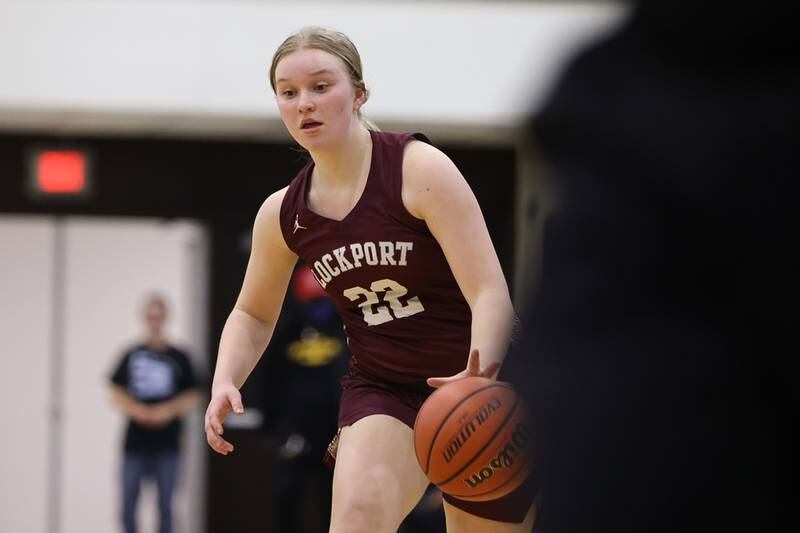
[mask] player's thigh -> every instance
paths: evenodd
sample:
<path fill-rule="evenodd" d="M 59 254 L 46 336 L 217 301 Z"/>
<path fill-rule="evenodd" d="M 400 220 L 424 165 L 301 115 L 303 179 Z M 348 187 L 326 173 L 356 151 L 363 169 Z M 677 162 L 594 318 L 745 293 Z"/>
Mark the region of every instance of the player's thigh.
<path fill-rule="evenodd" d="M 467 512 L 454 506 L 446 501 L 444 501 L 444 506 L 447 528 L 447 533 L 481 533 L 485 532 L 500 533 L 531 533 L 535 517 L 535 505 L 531 505 L 523 521 L 519 523 L 502 522 L 483 518 Z"/>
<path fill-rule="evenodd" d="M 388 512 L 396 513 L 402 518 L 412 510 L 422 496 L 429 483 L 417 461 L 414 450 L 412 429 L 398 420 L 387 415 L 371 415 L 343 428 L 339 438 L 333 484 L 333 509 L 336 513 L 337 503 L 360 498 L 378 499 Z"/>

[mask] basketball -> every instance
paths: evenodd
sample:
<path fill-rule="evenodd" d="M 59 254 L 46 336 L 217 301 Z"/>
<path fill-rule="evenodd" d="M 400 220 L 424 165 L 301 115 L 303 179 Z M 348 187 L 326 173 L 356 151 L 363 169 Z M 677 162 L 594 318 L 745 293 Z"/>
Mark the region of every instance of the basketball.
<path fill-rule="evenodd" d="M 470 501 L 485 501 L 499 498 L 511 492 L 524 482 L 532 467 L 530 432 L 525 406 L 510 384 L 481 377 L 470 377 L 446 384 L 438 389 L 425 401 L 417 415 L 414 427 L 414 444 L 418 462 L 429 479 L 445 493 L 457 498 Z"/>

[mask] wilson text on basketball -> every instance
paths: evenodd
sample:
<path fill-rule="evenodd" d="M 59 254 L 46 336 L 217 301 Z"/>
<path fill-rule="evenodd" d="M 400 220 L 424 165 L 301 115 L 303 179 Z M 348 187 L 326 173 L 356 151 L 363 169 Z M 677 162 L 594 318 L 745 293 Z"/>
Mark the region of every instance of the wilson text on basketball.
<path fill-rule="evenodd" d="M 519 423 L 515 428 L 510 440 L 496 456 L 476 472 L 463 480 L 468 485 L 470 489 L 474 489 L 492 477 L 495 471 L 504 468 L 510 468 L 528 447 L 529 440 L 527 424 Z"/>

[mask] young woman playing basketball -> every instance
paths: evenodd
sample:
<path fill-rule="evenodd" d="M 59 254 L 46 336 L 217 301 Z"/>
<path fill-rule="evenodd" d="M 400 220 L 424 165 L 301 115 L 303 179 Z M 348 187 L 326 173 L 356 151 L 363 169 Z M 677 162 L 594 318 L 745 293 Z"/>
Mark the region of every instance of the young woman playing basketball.
<path fill-rule="evenodd" d="M 418 409 L 434 387 L 471 375 L 495 376 L 509 345 L 513 313 L 507 286 L 476 199 L 455 165 L 421 135 L 378 133 L 361 118 L 361 108 L 368 98 L 357 50 L 344 34 L 320 28 L 307 28 L 288 38 L 274 54 L 270 76 L 282 120 L 293 138 L 310 153 L 311 161 L 288 186 L 268 197 L 256 216 L 251 254 L 241 292 L 222 333 L 205 428 L 209 445 L 223 455 L 235 448 L 223 438 L 223 421 L 229 412 L 243 412 L 239 390 L 269 343 L 295 263 L 300 257 L 312 268 L 319 284 L 333 297 L 345 325 L 352 357 L 350 369 L 344 380 L 339 419 L 340 432 L 329 448 L 329 459 L 335 460 L 331 532 L 394 532 L 420 499 L 429 483 L 415 459 L 412 427 Z M 446 521 L 449 532 L 529 532 L 534 519 L 529 493 L 520 490 L 493 502 L 466 502 L 445 496 Z"/>

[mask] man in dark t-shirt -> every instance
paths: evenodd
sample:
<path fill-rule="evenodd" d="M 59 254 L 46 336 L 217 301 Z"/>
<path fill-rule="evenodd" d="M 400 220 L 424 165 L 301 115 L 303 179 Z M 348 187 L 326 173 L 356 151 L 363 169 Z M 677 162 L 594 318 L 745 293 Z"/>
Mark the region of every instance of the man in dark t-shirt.
<path fill-rule="evenodd" d="M 199 400 L 196 377 L 187 354 L 169 344 L 164 334 L 164 326 L 167 316 L 166 304 L 161 297 L 153 296 L 145 302 L 144 317 L 147 327 L 147 337 L 144 343 L 135 346 L 125 352 L 110 378 L 112 401 L 129 419 L 125 437 L 122 481 L 123 485 L 123 522 L 126 533 L 136 533 L 135 513 L 142 479 L 153 478 L 157 485 L 159 497 L 160 533 L 172 533 L 171 502 L 178 471 L 180 444 L 181 417 L 195 407 Z"/>

